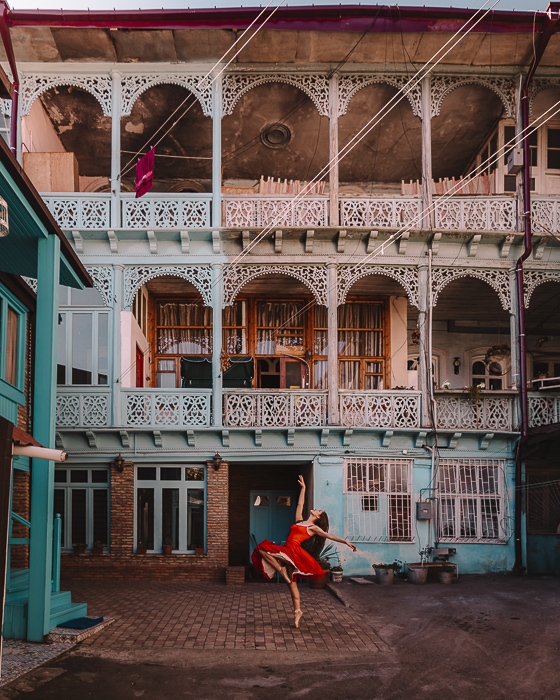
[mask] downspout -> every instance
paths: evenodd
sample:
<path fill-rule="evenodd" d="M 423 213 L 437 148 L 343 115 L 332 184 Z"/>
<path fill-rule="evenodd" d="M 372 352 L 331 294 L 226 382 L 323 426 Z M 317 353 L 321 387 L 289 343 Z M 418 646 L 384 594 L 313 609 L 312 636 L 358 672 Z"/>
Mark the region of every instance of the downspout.
<path fill-rule="evenodd" d="M 9 26 L 9 8 L 4 0 L 0 0 L 0 6 L 2 10 L 0 17 L 0 34 L 12 74 L 12 105 L 10 123 L 10 149 L 14 157 L 17 158 L 17 136 L 18 120 L 19 98 L 19 79 Z"/>
<path fill-rule="evenodd" d="M 529 123 L 529 99 L 528 88 L 548 44 L 556 29 L 558 22 L 558 3 L 551 3 L 547 11 L 547 21 L 534 51 L 533 58 L 521 90 L 521 117 L 523 152 L 523 196 L 524 218 L 524 251 L 517 261 L 515 266 L 519 332 L 519 356 L 520 370 L 519 377 L 520 385 L 519 389 L 521 416 L 520 437 L 516 449 L 515 467 L 514 532 L 515 554 L 514 572 L 524 573 L 522 542 L 522 522 L 521 518 L 522 504 L 522 465 L 521 450 L 529 435 L 526 358 L 526 339 L 523 264 L 532 252 L 531 209 L 531 191 L 530 182 L 531 178 L 530 147 L 528 131 Z"/>

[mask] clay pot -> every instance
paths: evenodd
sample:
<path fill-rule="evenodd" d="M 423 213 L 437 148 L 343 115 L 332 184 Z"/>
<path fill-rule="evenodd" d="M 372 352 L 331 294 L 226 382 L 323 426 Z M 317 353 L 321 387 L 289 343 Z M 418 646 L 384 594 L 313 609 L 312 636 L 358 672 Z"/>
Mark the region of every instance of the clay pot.
<path fill-rule="evenodd" d="M 328 582 L 330 571 L 325 571 L 324 575 L 320 577 L 309 579 L 309 587 L 313 589 L 325 589 Z"/>

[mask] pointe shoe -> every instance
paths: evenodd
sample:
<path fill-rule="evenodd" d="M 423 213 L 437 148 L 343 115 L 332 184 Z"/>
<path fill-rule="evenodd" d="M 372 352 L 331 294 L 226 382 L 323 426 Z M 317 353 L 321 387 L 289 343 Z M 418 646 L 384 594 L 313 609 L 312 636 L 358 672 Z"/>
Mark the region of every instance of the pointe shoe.
<path fill-rule="evenodd" d="M 295 628 L 299 628 L 300 621 L 304 613 L 300 610 L 296 610 L 295 612 L 294 610 L 294 616 Z"/>

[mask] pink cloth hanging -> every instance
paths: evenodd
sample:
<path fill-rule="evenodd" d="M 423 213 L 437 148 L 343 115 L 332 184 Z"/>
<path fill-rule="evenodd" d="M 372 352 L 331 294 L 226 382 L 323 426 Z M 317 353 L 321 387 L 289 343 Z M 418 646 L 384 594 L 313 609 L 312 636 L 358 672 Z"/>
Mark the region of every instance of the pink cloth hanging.
<path fill-rule="evenodd" d="M 139 159 L 136 165 L 136 182 L 135 184 L 136 198 L 139 198 L 151 189 L 153 184 L 154 172 L 155 150 L 152 146 L 143 157 Z"/>

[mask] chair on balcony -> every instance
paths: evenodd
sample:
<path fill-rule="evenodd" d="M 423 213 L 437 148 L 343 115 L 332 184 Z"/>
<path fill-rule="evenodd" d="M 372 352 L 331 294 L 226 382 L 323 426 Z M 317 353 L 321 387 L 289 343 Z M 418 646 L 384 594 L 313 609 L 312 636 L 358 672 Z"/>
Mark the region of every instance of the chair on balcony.
<path fill-rule="evenodd" d="M 181 388 L 212 388 L 212 358 L 197 356 L 183 356 L 181 360 Z M 251 355 L 230 358 L 231 365 L 223 373 L 223 389 L 242 388 L 251 388 L 254 375 L 254 359 Z"/>

